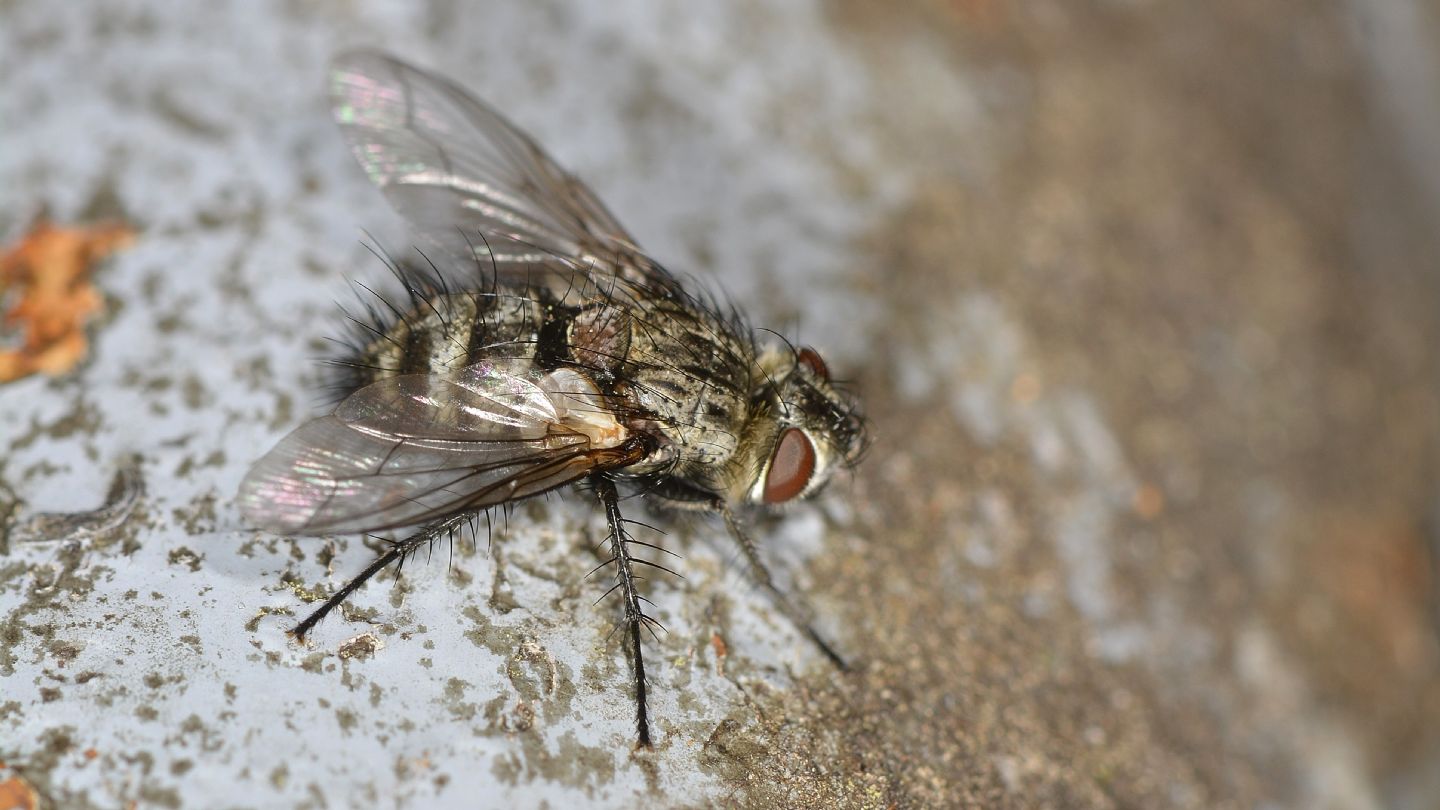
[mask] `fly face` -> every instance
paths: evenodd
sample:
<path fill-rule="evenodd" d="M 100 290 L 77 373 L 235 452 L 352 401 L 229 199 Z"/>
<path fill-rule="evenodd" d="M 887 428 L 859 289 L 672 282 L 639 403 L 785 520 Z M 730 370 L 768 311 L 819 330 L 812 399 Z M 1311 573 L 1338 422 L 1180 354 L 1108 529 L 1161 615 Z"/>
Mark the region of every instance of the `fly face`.
<path fill-rule="evenodd" d="M 864 424 L 852 395 L 833 384 L 827 367 L 816 351 L 805 346 L 797 351 L 776 349 L 762 354 L 758 361 L 765 381 L 757 393 L 756 426 L 751 433 L 755 447 L 750 456 L 761 463 L 748 468 L 754 471 L 745 486 L 744 500 L 754 505 L 776 505 L 817 494 L 840 466 L 853 466 L 864 450 Z"/>
<path fill-rule="evenodd" d="M 817 493 L 838 466 L 854 462 L 863 443 L 854 401 L 831 383 L 825 365 L 813 351 L 760 351 L 747 323 L 686 287 L 644 254 L 587 187 L 553 162 L 534 141 L 460 87 L 383 54 L 357 51 L 337 58 L 330 74 L 334 118 L 366 173 L 410 225 L 434 273 L 396 272 L 410 297 L 399 305 L 378 296 L 343 367 L 341 400 L 334 412 L 298 427 L 252 467 L 241 486 L 240 504 L 251 525 L 284 534 L 364 533 L 416 527 L 293 629 L 301 638 L 372 575 L 471 522 L 480 511 L 582 481 L 590 486 L 607 514 L 609 555 L 597 571 L 613 567 L 634 670 L 638 742 L 651 745 L 641 633 L 658 629 L 638 591 L 634 565 L 659 565 L 633 555 L 637 547 L 621 514 L 617 482 L 639 482 L 642 495 L 719 514 L 772 600 L 840 668 L 845 663 L 809 625 L 810 613 L 776 587 L 734 507 L 778 504 Z"/>

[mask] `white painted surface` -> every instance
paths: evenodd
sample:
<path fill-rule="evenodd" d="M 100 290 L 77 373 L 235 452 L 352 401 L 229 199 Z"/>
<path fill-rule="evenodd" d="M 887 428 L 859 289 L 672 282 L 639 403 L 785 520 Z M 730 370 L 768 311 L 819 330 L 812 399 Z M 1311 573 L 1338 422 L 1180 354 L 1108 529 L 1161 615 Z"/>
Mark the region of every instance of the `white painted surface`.
<path fill-rule="evenodd" d="M 346 277 L 375 283 L 385 272 L 360 244 L 362 226 L 401 250 L 405 235 L 349 156 L 329 119 L 322 89 L 327 56 L 349 45 L 374 44 L 453 76 L 511 115 L 594 185 L 657 256 L 683 270 L 709 272 L 743 305 L 782 289 L 770 312 L 807 311 L 805 338 L 853 354 L 865 303 L 826 279 L 857 271 L 847 241 L 905 180 L 887 173 L 855 122 L 867 115 L 865 73 L 810 3 L 774 10 L 674 7 L 659 3 L 446 5 L 415 13 L 413 3 L 151 3 L 8 3 L 0 11 L 0 138 L 0 231 L 14 239 L 41 204 L 61 223 L 76 221 L 103 188 L 141 233 L 135 246 L 105 266 L 97 280 L 112 304 L 86 367 L 63 381 L 32 379 L 0 389 L 0 472 L 22 506 L 16 519 L 95 508 L 124 457 L 138 453 L 147 491 L 138 530 L 122 539 L 17 542 L 0 568 L 0 603 L 19 636 L 0 665 L 0 752 L 14 761 L 42 763 L 38 750 L 62 738 L 71 743 L 38 780 L 50 795 L 110 807 L 131 800 L 198 806 L 461 804 L 472 806 L 633 806 L 635 794 L 658 790 L 671 801 L 702 801 L 721 787 L 695 765 L 706 733 L 744 701 L 747 683 L 789 684 L 788 669 L 826 666 L 748 587 L 714 525 L 679 546 L 686 582 L 650 584 L 668 635 L 648 648 L 658 748 L 650 774 L 631 754 L 634 724 L 628 672 L 617 643 L 605 643 L 613 612 L 590 605 L 608 583 L 582 578 L 596 561 L 585 543 L 602 535 L 599 515 L 578 495 L 519 510 L 489 556 L 459 548 L 448 576 L 445 560 L 409 564 L 399 589 L 387 574 L 350 601 L 367 620 L 328 619 L 303 649 L 282 633 L 306 607 L 292 587 L 335 589 L 375 553 L 356 539 L 342 540 L 328 570 L 317 557 L 325 543 L 244 534 L 231 498 L 249 462 L 313 410 L 321 338 L 342 332 L 334 301 L 347 299 Z M 823 549 L 821 512 L 807 505 L 785 529 L 782 558 L 795 567 Z M 892 189 L 889 194 L 844 192 L 836 160 Z M 383 644 L 369 657 L 346 658 L 340 646 L 367 631 Z M 721 676 L 709 636 L 723 626 L 730 658 Z"/>

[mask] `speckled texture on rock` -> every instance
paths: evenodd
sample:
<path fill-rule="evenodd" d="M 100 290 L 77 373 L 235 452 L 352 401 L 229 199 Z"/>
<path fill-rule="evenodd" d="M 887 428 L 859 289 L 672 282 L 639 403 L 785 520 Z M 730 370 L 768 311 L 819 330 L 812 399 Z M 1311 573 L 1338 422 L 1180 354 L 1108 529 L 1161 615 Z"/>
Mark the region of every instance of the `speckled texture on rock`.
<path fill-rule="evenodd" d="M 1436 565 L 1440 173 L 1431 78 L 1440 19 L 1405 0 L 1336 3 L 876 2 L 739 4 L 366 2 L 74 3 L 0 0 L 0 234 L 13 239 L 42 205 L 60 222 L 124 215 L 141 235 L 96 276 L 107 301 L 90 360 L 72 376 L 0 387 L 0 774 L 58 806 L 541 806 L 1432 807 L 1440 798 L 1440 594 Z M 312 359 L 336 333 L 345 278 L 383 278 L 357 236 L 364 226 L 395 248 L 405 236 L 348 157 L 324 110 L 321 76 L 329 53 L 373 43 L 457 77 L 510 114 L 590 182 L 662 262 L 712 279 L 757 318 L 816 344 L 863 390 L 877 442 L 851 482 L 761 528 L 767 551 L 810 597 L 858 671 L 837 675 L 745 583 L 715 525 L 680 521 L 662 542 L 683 554 L 684 581 L 650 584 L 669 634 L 651 647 L 658 749 L 634 754 L 626 667 L 588 571 L 601 521 L 581 494 L 523 505 L 485 541 L 373 583 L 301 648 L 282 630 L 375 552 L 359 538 L 295 541 L 241 531 L 231 497 L 249 462 L 318 403 Z M 123 518 L 79 527 L 46 515 L 99 508 L 111 493 Z M 111 480 L 133 467 L 145 490 L 132 504 Z"/>

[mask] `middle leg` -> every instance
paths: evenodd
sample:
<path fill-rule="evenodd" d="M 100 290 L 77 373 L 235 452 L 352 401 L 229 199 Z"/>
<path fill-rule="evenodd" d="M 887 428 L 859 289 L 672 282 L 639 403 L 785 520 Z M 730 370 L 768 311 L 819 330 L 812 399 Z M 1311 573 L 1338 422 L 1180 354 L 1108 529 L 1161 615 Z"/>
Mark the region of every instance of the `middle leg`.
<path fill-rule="evenodd" d="M 593 474 L 590 480 L 605 509 L 609 532 L 610 557 L 599 568 L 615 564 L 617 581 L 607 594 L 619 590 L 623 605 L 623 619 L 618 627 L 627 627 L 631 647 L 635 686 L 636 716 L 639 747 L 652 748 L 647 703 L 647 688 L 643 659 L 641 629 L 643 624 L 653 631 L 659 624 L 643 612 L 642 601 L 648 601 L 638 593 L 636 576 L 632 568 L 637 563 L 667 570 L 655 563 L 632 556 L 629 547 L 631 541 L 619 509 L 619 496 L 613 479 L 604 474 Z"/>

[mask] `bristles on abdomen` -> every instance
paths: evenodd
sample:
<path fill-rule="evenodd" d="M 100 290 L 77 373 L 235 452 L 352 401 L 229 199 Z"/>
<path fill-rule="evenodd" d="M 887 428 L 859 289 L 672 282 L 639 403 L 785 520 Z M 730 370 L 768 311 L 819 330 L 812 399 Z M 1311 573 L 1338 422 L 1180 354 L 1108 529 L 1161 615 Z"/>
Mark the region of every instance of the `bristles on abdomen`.
<path fill-rule="evenodd" d="M 533 298 L 511 290 L 448 290 L 401 272 L 400 276 L 410 294 L 406 308 L 397 307 L 384 295 L 365 288 L 364 315 L 347 314 L 354 325 L 338 356 L 327 362 L 333 369 L 330 387 L 336 401 L 380 379 L 405 374 L 427 374 L 458 370 L 482 359 L 534 357 L 544 305 Z"/>

